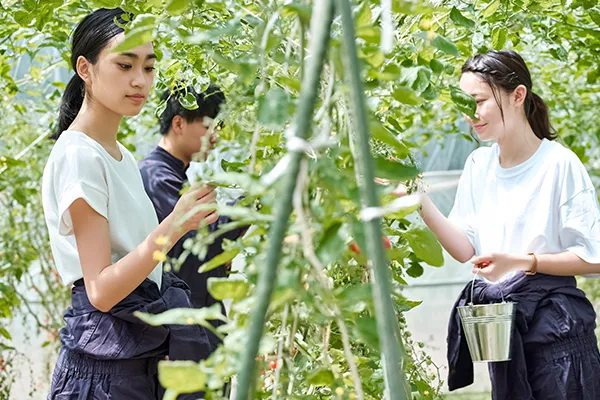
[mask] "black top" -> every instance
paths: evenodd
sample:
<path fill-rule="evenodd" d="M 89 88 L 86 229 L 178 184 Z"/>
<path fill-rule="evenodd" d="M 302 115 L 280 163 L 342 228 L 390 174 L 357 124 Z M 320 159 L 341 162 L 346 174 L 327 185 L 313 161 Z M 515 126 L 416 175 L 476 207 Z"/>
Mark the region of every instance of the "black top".
<path fill-rule="evenodd" d="M 187 168 L 183 162 L 162 148 L 157 146 L 139 164 L 140 169 L 145 189 L 154 206 L 159 221 L 163 221 L 173 210 L 180 197 L 180 192 L 187 180 L 186 172 Z M 226 277 L 226 266 L 221 266 L 205 273 L 198 273 L 198 268 L 204 263 L 215 257 L 223 251 L 222 246 L 223 238 L 234 240 L 241 236 L 247 228 L 243 227 L 228 232 L 216 239 L 209 247 L 206 257 L 200 260 L 192 254 L 187 257 L 176 274 L 190 286 L 192 293 L 192 303 L 196 308 L 206 307 L 218 302 L 207 291 L 207 278 L 212 277 Z M 172 250 L 168 253 L 169 257 L 178 258 L 184 251 L 183 244 L 185 240 L 196 236 L 196 231 L 191 231 L 186 234 L 173 246 Z M 220 216 L 218 220 L 209 226 L 209 231 L 214 232 L 221 225 L 232 221 L 225 216 Z"/>

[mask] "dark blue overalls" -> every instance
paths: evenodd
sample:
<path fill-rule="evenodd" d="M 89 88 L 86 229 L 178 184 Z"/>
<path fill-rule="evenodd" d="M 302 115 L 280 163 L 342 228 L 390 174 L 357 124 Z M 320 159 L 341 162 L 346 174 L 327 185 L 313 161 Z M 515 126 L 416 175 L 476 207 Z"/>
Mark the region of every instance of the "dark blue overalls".
<path fill-rule="evenodd" d="M 173 308 L 191 308 L 189 287 L 172 273 L 164 273 L 160 292 L 155 282 L 147 279 L 129 295 L 106 313 L 99 311 L 90 304 L 82 279 L 75 282 L 72 292 L 72 305 L 64 315 L 66 326 L 59 331 L 62 346 L 54 372 L 48 400 L 94 400 L 98 399 L 129 400 L 153 400 L 162 398 L 162 392 L 157 377 L 157 363 L 168 355 L 170 360 L 190 360 L 197 361 L 207 358 L 214 349 L 206 328 L 194 325 L 149 326 L 133 315 L 135 311 L 157 314 Z M 194 394 L 188 398 L 198 398 Z"/>
<path fill-rule="evenodd" d="M 600 355 L 594 333 L 596 315 L 593 307 L 582 291 L 577 288 L 575 278 L 538 274 L 529 276 L 521 272 L 514 277 L 500 284 L 489 284 L 479 280 L 474 283 L 474 304 L 499 303 L 503 297 L 508 301 L 516 302 L 516 316 L 511 361 L 488 363 L 492 385 L 492 396 L 494 400 L 600 400 Z M 470 302 L 471 282 L 460 293 L 450 318 L 448 334 L 448 360 L 449 366 L 448 387 L 452 390 L 470 385 L 473 381 L 473 366 L 456 307 L 466 305 Z"/>

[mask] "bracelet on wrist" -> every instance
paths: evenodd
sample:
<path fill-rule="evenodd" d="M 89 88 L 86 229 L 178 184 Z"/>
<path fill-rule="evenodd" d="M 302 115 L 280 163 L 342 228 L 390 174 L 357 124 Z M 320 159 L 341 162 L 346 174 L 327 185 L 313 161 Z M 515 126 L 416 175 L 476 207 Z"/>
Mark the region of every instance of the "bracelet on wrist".
<path fill-rule="evenodd" d="M 534 253 L 528 253 L 528 255 L 533 257 L 533 263 L 532 267 L 529 271 L 525 271 L 525 274 L 528 275 L 534 275 L 537 273 L 538 263 L 537 257 L 536 257 Z"/>

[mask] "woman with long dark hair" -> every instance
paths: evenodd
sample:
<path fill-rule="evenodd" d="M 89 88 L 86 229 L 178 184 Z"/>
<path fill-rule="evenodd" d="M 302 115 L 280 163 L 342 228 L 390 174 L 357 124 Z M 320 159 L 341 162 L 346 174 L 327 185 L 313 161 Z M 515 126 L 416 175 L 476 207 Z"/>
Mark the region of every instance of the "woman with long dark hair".
<path fill-rule="evenodd" d="M 72 287 L 72 305 L 65 314 L 66 326 L 59 332 L 62 346 L 53 376 L 50 399 L 160 399 L 160 389 L 157 378 L 157 363 L 162 358 L 200 360 L 211 352 L 206 330 L 197 326 L 148 326 L 132 315 L 135 311 L 158 313 L 177 307 L 191 307 L 187 285 L 170 274 L 163 274 L 161 260 L 173 244 L 189 231 L 213 222 L 218 218 L 215 212 L 192 211 L 196 205 L 214 202 L 215 195 L 211 187 L 194 188 L 183 195 L 172 213 L 159 224 L 153 206 L 144 189 L 139 170 L 132 154 L 116 140 L 122 117 L 138 115 L 153 85 L 155 57 L 152 42 L 124 52 L 112 51 L 124 38 L 123 24 L 130 20 L 121 9 L 100 9 L 85 17 L 73 32 L 71 62 L 75 73 L 67 86 L 62 99 L 58 127 L 53 137 L 56 141 L 44 170 L 42 192 L 44 211 L 56 266 L 64 284 Z M 175 220 L 185 214 L 193 215 L 180 225 Z"/>
<path fill-rule="evenodd" d="M 493 398 L 497 400 L 600 399 L 600 356 L 595 335 L 595 312 L 584 293 L 577 288 L 574 276 L 600 272 L 600 213 L 596 192 L 588 173 L 576 155 L 555 140 L 557 136 L 551 126 L 546 104 L 534 91 L 529 70 L 521 56 L 513 51 L 493 51 L 468 59 L 462 69 L 459 86 L 477 102 L 475 118 L 464 117 L 483 142 L 493 141 L 492 146 L 479 147 L 467 159 L 458 187 L 454 207 L 447 219 L 425 194 L 421 195 L 421 216 L 450 255 L 458 261 L 472 263 L 473 271 L 485 279 L 475 281 L 473 299 L 469 282 L 455 305 L 491 303 L 506 300 L 516 302 L 516 318 L 511 361 L 489 363 Z M 473 368 L 456 308 L 450 322 L 448 340 L 449 386 L 452 391 L 473 382 Z M 398 187 L 397 194 L 405 195 L 405 187 Z"/>

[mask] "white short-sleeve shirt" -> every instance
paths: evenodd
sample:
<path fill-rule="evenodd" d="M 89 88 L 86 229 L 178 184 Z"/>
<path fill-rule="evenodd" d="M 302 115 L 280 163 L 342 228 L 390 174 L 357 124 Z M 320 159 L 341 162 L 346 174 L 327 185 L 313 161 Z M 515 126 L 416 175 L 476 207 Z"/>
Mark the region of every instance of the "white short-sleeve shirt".
<path fill-rule="evenodd" d="M 49 233 L 51 246 L 57 269 L 64 284 L 69 285 L 83 277 L 83 275 L 69 210 L 70 205 L 78 198 L 82 198 L 99 214 L 108 220 L 111 248 L 111 261 L 115 263 L 137 247 L 158 225 L 158 220 L 152 204 L 145 191 L 140 173 L 133 155 L 119 143 L 122 158 L 119 162 L 113 157 L 96 141 L 82 132 L 74 131 L 64 131 L 54 145 L 44 170 L 42 185 L 42 196 L 45 218 Z M 162 278 L 162 264 L 159 263 L 148 277 L 160 287 Z"/>
<path fill-rule="evenodd" d="M 588 263 L 600 263 L 600 210 L 595 189 L 585 167 L 574 153 L 557 142 L 544 139 L 535 154 L 523 163 L 511 168 L 502 168 L 499 162 L 499 148 L 497 144 L 477 149 L 468 157 L 459 183 L 454 206 L 448 218 L 459 225 L 472 244 L 477 255 L 496 253 L 526 254 L 532 252 L 536 254 L 549 254 L 571 251 Z M 514 273 L 504 275 L 500 281 L 510 278 Z"/>

